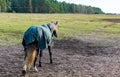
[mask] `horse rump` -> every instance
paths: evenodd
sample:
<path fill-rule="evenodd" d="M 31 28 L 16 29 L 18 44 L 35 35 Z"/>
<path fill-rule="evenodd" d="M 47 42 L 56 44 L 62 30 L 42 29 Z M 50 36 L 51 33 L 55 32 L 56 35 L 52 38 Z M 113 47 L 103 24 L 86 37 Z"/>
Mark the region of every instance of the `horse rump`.
<path fill-rule="evenodd" d="M 29 70 L 32 66 L 34 62 L 35 58 L 37 54 L 36 48 L 34 44 L 30 44 L 26 46 L 28 47 L 27 48 L 25 52 L 26 54 L 25 53 L 24 66 L 22 72 L 23 75 L 25 75 L 25 74 L 28 68 Z"/>

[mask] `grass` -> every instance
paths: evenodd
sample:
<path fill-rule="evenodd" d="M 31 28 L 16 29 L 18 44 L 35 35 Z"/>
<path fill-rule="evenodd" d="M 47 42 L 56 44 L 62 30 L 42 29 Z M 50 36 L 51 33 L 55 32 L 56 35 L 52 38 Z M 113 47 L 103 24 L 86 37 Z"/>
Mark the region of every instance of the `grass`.
<path fill-rule="evenodd" d="M 103 38 L 115 38 L 120 36 L 120 23 L 114 23 L 106 21 L 102 21 L 101 19 L 105 19 L 105 18 L 109 19 L 114 18 L 120 19 L 120 16 L 102 15 L 92 15 L 74 14 L 24 14 L 4 13 L 0 13 L 0 45 L 8 45 L 12 44 L 21 43 L 23 35 L 26 29 L 32 25 L 40 25 L 48 23 L 52 21 L 59 21 L 59 38 L 56 39 L 58 40 L 62 40 L 62 39 L 71 37 L 72 38 L 80 38 L 82 36 L 87 35 L 91 35 L 95 33 L 96 33 L 98 37 Z M 103 27 L 107 25 L 109 26 L 105 28 Z"/>

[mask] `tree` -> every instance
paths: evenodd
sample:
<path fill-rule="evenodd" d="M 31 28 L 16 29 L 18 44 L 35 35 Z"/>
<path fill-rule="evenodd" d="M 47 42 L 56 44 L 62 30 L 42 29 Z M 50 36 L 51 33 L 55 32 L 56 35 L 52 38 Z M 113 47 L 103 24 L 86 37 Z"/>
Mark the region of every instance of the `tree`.
<path fill-rule="evenodd" d="M 12 12 L 12 6 L 11 8 L 12 3 L 11 5 L 12 1 L 10 0 L 6 0 L 6 2 L 7 12 Z"/>
<path fill-rule="evenodd" d="M 6 0 L 0 0 L 0 6 L 1 12 L 6 12 L 7 10 Z"/>
<path fill-rule="evenodd" d="M 93 14 L 94 12 L 93 8 L 90 6 L 88 6 L 87 9 L 87 14 Z"/>
<path fill-rule="evenodd" d="M 32 0 L 29 0 L 30 12 L 31 14 L 32 12 Z"/>
<path fill-rule="evenodd" d="M 2 12 L 7 12 L 5 11 L 10 12 L 14 12 L 12 11 L 19 13 L 76 13 L 91 14 L 103 14 L 102 10 L 100 8 L 88 6 L 82 5 L 79 4 L 79 5 L 71 3 L 66 3 L 65 1 L 61 2 L 59 2 L 56 0 L 0 0 L 0 7 Z"/>
<path fill-rule="evenodd" d="M 100 8 L 94 7 L 93 6 L 94 14 L 104 14 L 104 13 Z"/>

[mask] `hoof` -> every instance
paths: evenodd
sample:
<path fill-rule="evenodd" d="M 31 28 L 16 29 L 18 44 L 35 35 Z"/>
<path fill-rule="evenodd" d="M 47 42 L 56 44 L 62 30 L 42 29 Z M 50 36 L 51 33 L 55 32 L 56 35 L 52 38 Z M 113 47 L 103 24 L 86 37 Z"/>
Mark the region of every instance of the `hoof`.
<path fill-rule="evenodd" d="M 41 63 L 40 65 L 39 63 L 38 67 L 42 67 Z"/>
<path fill-rule="evenodd" d="M 50 64 L 53 64 L 52 60 L 51 62 L 50 60 Z"/>
<path fill-rule="evenodd" d="M 26 73 L 26 71 L 24 70 L 22 70 L 22 74 L 25 75 Z"/>

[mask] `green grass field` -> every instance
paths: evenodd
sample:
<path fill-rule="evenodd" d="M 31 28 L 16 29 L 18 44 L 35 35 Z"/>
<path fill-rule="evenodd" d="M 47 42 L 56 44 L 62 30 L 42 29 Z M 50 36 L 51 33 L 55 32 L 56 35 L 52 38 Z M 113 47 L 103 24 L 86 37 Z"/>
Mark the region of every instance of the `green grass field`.
<path fill-rule="evenodd" d="M 65 38 L 74 38 L 78 39 L 82 37 L 83 36 L 91 36 L 95 34 L 96 34 L 96 37 L 101 38 L 116 38 L 120 37 L 120 23 L 118 22 L 109 22 L 104 20 L 104 21 L 101 19 L 120 19 L 120 16 L 110 15 L 92 15 L 74 14 L 22 14 L 0 13 L 0 45 L 7 45 L 20 43 L 22 39 L 24 33 L 26 29 L 32 25 L 40 25 L 48 23 L 52 21 L 58 21 L 59 23 L 59 38 L 57 38 L 57 40 L 61 40 Z"/>

